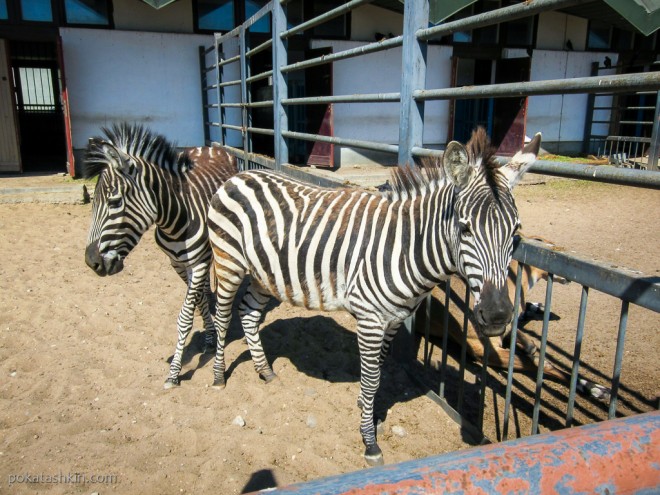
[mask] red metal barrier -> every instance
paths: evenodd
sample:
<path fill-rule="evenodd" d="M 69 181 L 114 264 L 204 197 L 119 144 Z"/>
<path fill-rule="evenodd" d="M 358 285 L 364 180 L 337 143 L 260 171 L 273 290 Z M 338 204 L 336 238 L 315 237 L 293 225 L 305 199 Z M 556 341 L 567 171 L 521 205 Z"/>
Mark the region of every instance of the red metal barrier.
<path fill-rule="evenodd" d="M 618 494 L 641 494 L 660 493 L 660 411 L 648 413 L 470 449 L 433 457 L 359 471 L 267 491 L 266 494 L 331 495 L 408 495 L 455 493 L 474 495 L 487 494 L 575 494 L 579 493 Z"/>

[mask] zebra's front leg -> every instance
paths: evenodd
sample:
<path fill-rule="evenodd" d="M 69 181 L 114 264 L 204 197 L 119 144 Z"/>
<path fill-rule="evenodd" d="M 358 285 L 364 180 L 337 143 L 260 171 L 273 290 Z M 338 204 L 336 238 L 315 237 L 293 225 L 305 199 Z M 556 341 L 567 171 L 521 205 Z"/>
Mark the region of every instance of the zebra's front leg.
<path fill-rule="evenodd" d="M 177 329 L 178 337 L 174 355 L 170 366 L 169 375 L 164 384 L 164 388 L 168 389 L 179 385 L 179 376 L 182 365 L 182 356 L 184 347 L 188 336 L 193 326 L 194 311 L 196 306 L 200 304 L 203 298 L 202 281 L 197 280 L 195 285 L 195 276 L 193 275 L 189 283 L 185 298 L 177 320 Z"/>
<path fill-rule="evenodd" d="M 371 466 L 383 465 L 384 461 L 382 451 L 377 443 L 374 416 L 374 406 L 375 396 L 379 386 L 381 373 L 380 359 L 383 342 L 383 332 L 381 328 L 367 327 L 358 324 L 358 340 L 360 359 L 360 392 L 357 405 L 362 409 L 361 416 L 360 432 L 366 448 L 364 455 L 367 464 Z"/>
<path fill-rule="evenodd" d="M 259 327 L 264 309 L 270 299 L 270 294 L 258 286 L 255 282 L 251 282 L 247 289 L 238 309 L 242 325 L 244 331 L 255 369 L 262 379 L 268 384 L 278 377 L 273 371 L 266 358 L 259 335 Z"/>

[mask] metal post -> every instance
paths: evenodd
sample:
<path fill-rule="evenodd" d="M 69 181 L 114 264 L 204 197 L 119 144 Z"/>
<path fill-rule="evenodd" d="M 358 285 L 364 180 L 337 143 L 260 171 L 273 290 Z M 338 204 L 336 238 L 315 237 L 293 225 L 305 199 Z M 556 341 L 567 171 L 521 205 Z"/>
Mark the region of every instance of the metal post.
<path fill-rule="evenodd" d="M 649 150 L 649 154 L 647 168 L 648 170 L 657 171 L 659 170 L 658 164 L 658 160 L 660 157 L 660 91 L 658 91 L 656 99 L 655 116 L 652 131 L 651 142 Z"/>
<path fill-rule="evenodd" d="M 282 72 L 281 68 L 287 64 L 287 47 L 288 43 L 286 39 L 282 39 L 281 34 L 287 30 L 287 26 L 286 7 L 278 0 L 272 0 L 273 4 L 272 13 L 272 30 L 273 44 L 272 48 L 273 66 L 273 104 L 274 126 L 274 144 L 275 164 L 276 170 L 281 170 L 283 164 L 288 163 L 289 159 L 288 145 L 283 135 L 283 131 L 289 131 L 287 111 L 281 101 L 288 97 L 287 76 Z"/>
<path fill-rule="evenodd" d="M 428 0 L 404 2 L 404 23 L 402 57 L 402 69 L 400 119 L 399 149 L 398 160 L 400 166 L 412 165 L 413 161 L 412 148 L 422 146 L 424 117 L 424 102 L 413 100 L 413 92 L 425 88 L 426 72 L 427 43 L 418 39 L 416 35 L 417 31 L 428 27 L 429 17 L 429 5 Z"/>
<path fill-rule="evenodd" d="M 249 166 L 247 156 L 250 151 L 251 153 L 251 136 L 247 129 L 250 125 L 248 121 L 248 110 L 246 104 L 248 101 L 247 78 L 249 77 L 249 69 L 246 54 L 246 30 L 244 26 L 240 26 L 239 33 L 239 43 L 240 63 L 241 83 L 240 81 L 241 94 L 242 112 L 241 110 L 242 119 L 241 123 L 243 140 L 244 160 L 245 160 L 244 167 L 249 170 Z"/>
<path fill-rule="evenodd" d="M 223 125 L 225 122 L 225 111 L 222 106 L 224 94 L 224 89 L 221 85 L 222 81 L 223 69 L 221 63 L 221 59 L 223 58 L 223 54 L 220 50 L 221 43 L 219 41 L 217 37 L 214 38 L 216 71 L 216 79 L 217 87 L 216 85 L 218 110 L 218 124 L 220 132 L 220 145 L 226 145 L 226 131 Z"/>

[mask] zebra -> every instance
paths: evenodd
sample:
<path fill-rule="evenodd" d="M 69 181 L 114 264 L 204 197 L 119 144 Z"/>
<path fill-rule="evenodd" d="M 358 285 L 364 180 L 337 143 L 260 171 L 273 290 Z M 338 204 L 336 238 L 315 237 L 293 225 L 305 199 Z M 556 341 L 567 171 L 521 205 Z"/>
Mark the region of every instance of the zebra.
<path fill-rule="evenodd" d="M 209 304 L 213 304 L 210 277 L 211 253 L 206 225 L 207 212 L 210 199 L 222 183 L 237 172 L 235 159 L 219 148 L 192 148 L 180 153 L 166 138 L 139 125 L 121 123 L 103 129 L 105 136 L 91 138 L 87 146 L 83 174 L 88 177 L 99 176 L 94 195 L 91 221 L 85 254 L 86 264 L 101 276 L 116 274 L 123 269 L 124 259 L 137 244 L 149 227 L 155 224 L 155 238 L 158 246 L 169 258 L 172 267 L 187 286 L 185 298 L 177 320 L 178 337 L 175 351 L 164 387 L 169 388 L 178 385 L 183 348 L 192 326 L 195 308 L 199 310 L 205 326 L 206 351 L 214 348 L 215 327 Z"/>
<path fill-rule="evenodd" d="M 504 166 L 498 167 L 484 129 L 477 129 L 466 146 L 454 141 L 447 145 L 441 165 L 405 166 L 392 174 L 392 191 L 381 194 L 357 188 L 328 189 L 316 187 L 267 170 L 244 172 L 229 179 L 211 199 L 208 222 L 216 285 L 216 329 L 218 333 L 213 387 L 225 387 L 224 346 L 233 300 L 245 275 L 251 275 L 238 311 L 256 371 L 267 383 L 277 377 L 265 358 L 257 328 L 269 297 L 310 309 L 345 310 L 357 320 L 357 337 L 360 359 L 360 391 L 357 404 L 361 411 L 360 431 L 366 448 L 364 456 L 369 465 L 383 464 L 383 454 L 377 443 L 373 415 L 374 397 L 379 385 L 381 366 L 397 329 L 438 283 L 457 272 L 467 279 L 476 302 L 474 312 L 483 335 L 501 335 L 512 318 L 513 309 L 506 287 L 507 269 L 512 257 L 513 237 L 520 223 L 511 189 L 535 159 L 540 146 L 540 133 Z"/>

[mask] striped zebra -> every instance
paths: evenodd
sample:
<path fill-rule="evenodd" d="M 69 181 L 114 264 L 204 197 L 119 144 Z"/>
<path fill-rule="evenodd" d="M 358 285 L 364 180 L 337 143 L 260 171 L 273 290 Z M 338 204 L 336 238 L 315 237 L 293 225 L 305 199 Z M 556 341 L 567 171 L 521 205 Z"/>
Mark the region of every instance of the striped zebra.
<path fill-rule="evenodd" d="M 243 278 L 249 273 L 250 280 L 238 310 L 256 370 L 267 383 L 276 377 L 264 355 L 258 332 L 262 312 L 270 297 L 311 309 L 330 310 L 344 309 L 356 318 L 361 370 L 358 406 L 362 409 L 360 431 L 366 448 L 365 459 L 370 466 L 384 462 L 376 438 L 373 416 L 374 397 L 380 382 L 380 367 L 399 326 L 439 282 L 456 272 L 467 279 L 476 302 L 475 315 L 483 335 L 501 335 L 512 318 L 513 309 L 506 288 L 507 269 L 511 260 L 514 234 L 519 226 L 519 217 L 511 189 L 536 157 L 540 146 L 540 133 L 504 167 L 497 167 L 484 129 L 476 130 L 466 147 L 454 141 L 447 146 L 441 165 L 399 168 L 392 176 L 392 191 L 384 195 L 359 189 L 323 189 L 268 171 L 243 172 L 229 179 L 212 198 L 208 220 L 217 287 L 215 324 L 218 334 L 213 386 L 225 387 L 224 345 L 233 300 Z"/>
<path fill-rule="evenodd" d="M 92 218 L 85 254 L 86 264 L 101 276 L 116 274 L 123 269 L 124 258 L 129 254 L 149 227 L 155 224 L 155 238 L 158 245 L 168 256 L 172 266 L 187 286 L 186 296 L 177 320 L 178 340 L 164 388 L 178 385 L 183 348 L 192 326 L 195 307 L 199 310 L 205 325 L 207 349 L 214 347 L 215 328 L 209 305 L 213 303 L 210 278 L 211 253 L 206 225 L 207 212 L 210 199 L 222 183 L 237 172 L 235 159 L 222 150 L 215 148 L 193 148 L 181 153 L 161 135 L 155 134 L 141 126 L 123 123 L 104 130 L 105 137 L 91 138 L 87 148 L 83 174 L 88 177 L 99 175 L 93 199 Z"/>

